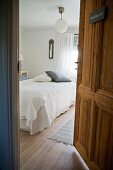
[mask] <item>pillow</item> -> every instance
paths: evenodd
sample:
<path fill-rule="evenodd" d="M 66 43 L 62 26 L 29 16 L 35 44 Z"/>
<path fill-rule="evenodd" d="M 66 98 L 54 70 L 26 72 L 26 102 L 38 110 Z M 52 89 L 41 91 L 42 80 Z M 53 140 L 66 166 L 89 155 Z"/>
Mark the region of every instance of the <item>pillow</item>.
<path fill-rule="evenodd" d="M 47 74 L 44 74 L 34 77 L 34 81 L 39 82 L 51 82 L 52 80 Z"/>
<path fill-rule="evenodd" d="M 66 77 L 62 74 L 57 72 L 50 71 L 46 71 L 47 75 L 52 78 L 53 81 L 58 82 L 71 82 L 71 80 Z"/>

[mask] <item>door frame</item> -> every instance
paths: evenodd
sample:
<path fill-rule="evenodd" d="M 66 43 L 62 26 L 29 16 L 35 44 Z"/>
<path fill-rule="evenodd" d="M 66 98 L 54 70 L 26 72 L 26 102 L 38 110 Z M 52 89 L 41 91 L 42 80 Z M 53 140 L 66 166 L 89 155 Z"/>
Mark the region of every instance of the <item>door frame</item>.
<path fill-rule="evenodd" d="M 18 58 L 18 46 L 19 20 L 19 0 L 1 0 L 0 3 L 0 14 L 1 18 L 0 35 L 0 66 L 0 170 L 19 170 L 19 163 L 20 165 L 19 156 L 19 137 L 18 110 L 19 112 L 18 101 L 19 96 L 18 89 Z"/>

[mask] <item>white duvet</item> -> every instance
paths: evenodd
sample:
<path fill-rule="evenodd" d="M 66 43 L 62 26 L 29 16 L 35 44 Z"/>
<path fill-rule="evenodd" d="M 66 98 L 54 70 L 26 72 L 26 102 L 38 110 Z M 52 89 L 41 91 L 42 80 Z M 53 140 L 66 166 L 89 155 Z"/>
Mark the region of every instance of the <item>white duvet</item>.
<path fill-rule="evenodd" d="M 26 127 L 28 127 L 31 131 L 33 124 L 32 126 L 33 121 L 37 119 L 41 120 L 40 125 L 41 127 L 38 126 L 39 130 L 37 128 L 37 132 L 41 130 L 50 125 L 54 120 L 57 117 L 62 113 L 66 111 L 74 102 L 75 98 L 75 83 L 71 82 L 60 83 L 50 82 L 36 82 L 32 79 L 28 79 L 30 80 L 21 81 L 20 84 L 20 119 L 26 119 Z M 43 107 L 43 113 L 41 114 L 39 114 L 40 109 L 42 109 Z"/>

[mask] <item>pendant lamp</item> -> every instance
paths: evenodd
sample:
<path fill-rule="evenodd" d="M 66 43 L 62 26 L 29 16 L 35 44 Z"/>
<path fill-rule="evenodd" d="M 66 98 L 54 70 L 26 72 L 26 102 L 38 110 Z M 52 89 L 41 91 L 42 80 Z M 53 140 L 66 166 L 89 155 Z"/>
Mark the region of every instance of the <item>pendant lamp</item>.
<path fill-rule="evenodd" d="M 61 18 L 57 20 L 55 24 L 55 28 L 58 33 L 62 33 L 66 32 L 66 31 L 68 28 L 67 22 L 62 18 L 62 14 L 64 11 L 64 7 L 60 7 L 58 8 L 59 10 L 60 15 L 61 13 Z"/>

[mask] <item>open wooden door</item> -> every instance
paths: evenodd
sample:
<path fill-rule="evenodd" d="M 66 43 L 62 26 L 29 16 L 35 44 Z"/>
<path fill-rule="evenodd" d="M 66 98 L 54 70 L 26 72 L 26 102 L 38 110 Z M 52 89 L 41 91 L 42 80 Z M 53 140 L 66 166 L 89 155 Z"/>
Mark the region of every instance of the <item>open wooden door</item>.
<path fill-rule="evenodd" d="M 76 106 L 75 121 L 75 131 L 74 144 L 76 148 L 91 170 L 113 170 L 113 0 L 81 0 L 80 21 L 79 44 L 79 60 L 77 88 Z M 89 19 L 90 13 L 103 7 L 107 7 L 108 11 L 105 19 L 89 25 Z"/>

